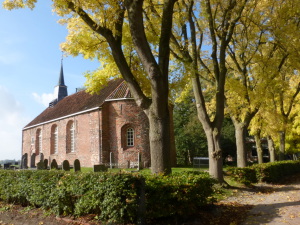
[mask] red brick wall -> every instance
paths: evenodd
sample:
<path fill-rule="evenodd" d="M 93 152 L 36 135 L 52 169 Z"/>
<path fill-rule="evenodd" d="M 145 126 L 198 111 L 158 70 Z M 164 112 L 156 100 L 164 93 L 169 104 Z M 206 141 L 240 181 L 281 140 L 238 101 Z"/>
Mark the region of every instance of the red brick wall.
<path fill-rule="evenodd" d="M 42 147 L 40 152 L 44 154 L 44 159 L 48 159 L 50 163 L 54 158 L 60 166 L 66 158 L 73 165 L 74 160 L 79 159 L 82 167 L 91 167 L 95 164 L 110 162 L 110 152 L 112 152 L 114 157 L 114 162 L 121 164 L 125 167 L 128 161 L 137 162 L 138 156 L 140 152 L 143 165 L 150 166 L 150 154 L 148 130 L 149 128 L 148 120 L 144 112 L 138 108 L 133 100 L 122 100 L 120 101 L 109 101 L 104 103 L 101 109 L 83 114 L 63 119 L 29 129 L 23 131 L 23 150 L 22 154 L 28 153 L 28 165 L 30 168 L 30 156 L 36 152 L 36 131 L 41 128 L 42 136 Z M 67 153 L 66 137 L 67 135 L 67 125 L 70 120 L 73 120 L 75 124 L 75 151 Z M 58 154 L 50 154 L 51 138 L 51 128 L 55 123 L 58 127 Z M 127 128 L 125 126 L 134 128 L 134 146 L 128 148 L 125 144 L 125 132 L 123 135 L 123 146 L 122 143 L 122 127 Z M 39 161 L 40 157 L 36 155 L 36 163 Z M 31 139 L 35 140 L 31 144 Z"/>
<path fill-rule="evenodd" d="M 149 126 L 148 119 L 144 112 L 138 107 L 133 100 L 120 100 L 118 101 L 105 102 L 103 109 L 109 112 L 105 114 L 108 115 L 108 120 L 102 120 L 107 122 L 109 127 L 110 128 L 106 130 L 110 133 L 106 136 L 109 137 L 109 147 L 108 147 L 113 154 L 114 162 L 121 164 L 126 168 L 128 161 L 133 162 L 137 162 L 139 152 L 141 156 L 142 165 L 150 166 L 150 157 L 149 136 L 148 132 L 149 130 Z M 126 147 L 126 130 L 128 129 L 123 129 L 124 131 L 122 135 L 122 128 L 128 128 L 130 127 L 134 129 L 134 146 L 130 147 Z"/>
<path fill-rule="evenodd" d="M 23 150 L 22 154 L 28 153 L 28 165 L 30 168 L 30 157 L 36 150 L 35 144 L 36 138 L 36 132 L 39 127 L 42 131 L 42 149 L 40 152 L 44 154 L 44 159 L 48 159 L 50 163 L 54 158 L 60 166 L 64 160 L 68 159 L 72 166 L 75 159 L 79 159 L 82 166 L 87 167 L 91 167 L 95 164 L 99 163 L 99 111 L 94 111 L 89 113 L 79 115 L 39 126 L 29 129 L 23 131 Z M 67 123 L 72 119 L 75 123 L 75 152 L 67 153 L 66 145 L 66 141 Z M 55 123 L 58 127 L 58 154 L 50 154 L 51 138 L 51 128 Z M 40 157 L 36 155 L 36 163 L 38 162 Z M 31 144 L 31 139 L 34 138 L 34 144 Z"/>

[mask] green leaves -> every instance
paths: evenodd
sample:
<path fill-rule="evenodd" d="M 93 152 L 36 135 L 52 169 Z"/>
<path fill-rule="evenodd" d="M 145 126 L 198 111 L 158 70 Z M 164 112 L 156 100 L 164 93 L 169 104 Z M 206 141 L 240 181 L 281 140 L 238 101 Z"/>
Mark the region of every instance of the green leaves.
<path fill-rule="evenodd" d="M 34 206 L 49 209 L 56 214 L 80 216 L 88 214 L 92 214 L 100 220 L 105 222 L 121 224 L 122 223 L 136 223 L 141 214 L 140 210 L 141 204 L 145 204 L 147 209 L 146 214 L 146 218 L 151 219 L 168 216 L 177 215 L 190 215 L 197 212 L 197 209 L 210 201 L 210 197 L 213 193 L 212 185 L 216 182 L 206 173 L 188 172 L 175 174 L 171 176 L 156 176 L 150 175 L 143 177 L 144 176 L 128 173 L 68 173 L 60 171 L 10 171 L 0 170 L 0 200 L 11 203 Z M 145 198 L 138 196 L 141 192 L 145 192 Z"/>
<path fill-rule="evenodd" d="M 250 185 L 251 184 L 256 183 L 259 181 L 271 183 L 273 182 L 277 182 L 284 178 L 284 177 L 295 174 L 300 172 L 300 161 L 281 161 L 277 162 L 267 163 L 261 164 L 257 164 L 250 167 L 240 168 L 236 168 L 234 167 L 228 168 L 228 170 L 236 180 L 246 185 Z"/>

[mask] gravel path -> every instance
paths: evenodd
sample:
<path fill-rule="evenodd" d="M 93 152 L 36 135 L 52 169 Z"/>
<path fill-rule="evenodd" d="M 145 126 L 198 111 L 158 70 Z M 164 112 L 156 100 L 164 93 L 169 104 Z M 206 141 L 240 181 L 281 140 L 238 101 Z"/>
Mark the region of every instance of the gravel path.
<path fill-rule="evenodd" d="M 273 185 L 271 184 L 260 184 L 256 185 L 255 189 L 246 189 L 238 192 L 237 196 L 232 196 L 222 202 L 236 202 L 240 204 L 246 205 L 250 205 L 254 206 L 248 213 L 242 225 L 247 225 L 268 224 L 277 225 L 281 224 L 300 225 L 300 173 L 298 175 L 291 177 L 282 184 Z"/>

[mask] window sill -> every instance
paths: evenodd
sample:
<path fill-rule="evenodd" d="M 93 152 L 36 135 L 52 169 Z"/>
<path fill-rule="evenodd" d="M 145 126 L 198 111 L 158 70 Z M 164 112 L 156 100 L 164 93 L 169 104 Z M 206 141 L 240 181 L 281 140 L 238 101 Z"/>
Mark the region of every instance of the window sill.
<path fill-rule="evenodd" d="M 134 150 L 135 148 L 135 146 L 126 146 L 128 147 L 123 147 L 122 150 L 125 151 L 130 150 Z"/>
<path fill-rule="evenodd" d="M 72 155 L 76 155 L 76 152 L 68 152 L 65 154 Z"/>

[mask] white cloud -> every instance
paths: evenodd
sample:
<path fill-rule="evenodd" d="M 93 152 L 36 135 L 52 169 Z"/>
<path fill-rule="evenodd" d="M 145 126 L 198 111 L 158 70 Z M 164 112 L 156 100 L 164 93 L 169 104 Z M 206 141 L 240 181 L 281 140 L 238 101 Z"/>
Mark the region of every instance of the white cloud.
<path fill-rule="evenodd" d="M 22 135 L 22 129 L 26 124 L 29 120 L 24 115 L 22 106 L 18 103 L 12 94 L 4 87 L 0 86 L 0 100 L 1 104 L 0 111 L 0 159 L 20 159 L 21 155 Z"/>
<path fill-rule="evenodd" d="M 40 95 L 36 93 L 32 93 L 32 94 L 34 98 L 38 103 L 42 104 L 46 107 L 48 107 L 50 102 L 55 99 L 54 94 L 52 93 L 44 93 L 41 95 Z"/>

